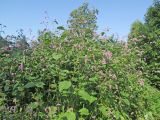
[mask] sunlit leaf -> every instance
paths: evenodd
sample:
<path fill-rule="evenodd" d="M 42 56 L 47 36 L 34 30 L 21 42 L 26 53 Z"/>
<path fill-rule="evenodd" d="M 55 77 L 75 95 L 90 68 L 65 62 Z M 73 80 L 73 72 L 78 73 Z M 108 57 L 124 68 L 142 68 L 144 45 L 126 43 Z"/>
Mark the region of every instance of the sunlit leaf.
<path fill-rule="evenodd" d="M 43 88 L 44 85 L 46 85 L 42 82 L 36 82 L 35 85 L 36 87 Z"/>
<path fill-rule="evenodd" d="M 52 57 L 56 60 L 60 59 L 62 56 L 62 54 L 58 54 L 54 53 L 53 55 L 52 53 Z"/>
<path fill-rule="evenodd" d="M 90 104 L 97 100 L 97 98 L 90 95 L 84 90 L 80 90 L 79 89 L 78 94 L 82 99 L 89 101 Z"/>
<path fill-rule="evenodd" d="M 34 109 L 38 107 L 38 102 L 33 102 L 29 104 L 28 107 L 29 108 L 30 108 Z"/>
<path fill-rule="evenodd" d="M 105 106 L 101 106 L 100 108 L 99 106 L 99 109 L 103 115 L 107 117 L 107 110 Z"/>
<path fill-rule="evenodd" d="M 89 110 L 87 108 L 83 108 L 79 110 L 80 114 L 83 115 L 89 115 Z"/>
<path fill-rule="evenodd" d="M 67 119 L 68 120 L 76 120 L 76 116 L 74 112 L 66 112 L 65 115 Z"/>
<path fill-rule="evenodd" d="M 70 88 L 71 86 L 71 82 L 69 81 L 63 81 L 59 83 L 59 91 L 62 92 L 64 90 L 66 90 Z"/>

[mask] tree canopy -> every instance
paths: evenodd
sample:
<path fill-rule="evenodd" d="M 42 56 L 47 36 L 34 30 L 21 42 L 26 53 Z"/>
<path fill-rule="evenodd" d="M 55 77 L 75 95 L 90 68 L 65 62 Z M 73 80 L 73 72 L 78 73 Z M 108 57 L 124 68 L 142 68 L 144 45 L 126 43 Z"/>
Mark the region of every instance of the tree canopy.
<path fill-rule="evenodd" d="M 73 32 L 72 33 L 77 35 L 78 36 L 91 37 L 93 33 L 96 29 L 97 27 L 96 23 L 98 11 L 97 9 L 91 9 L 89 8 L 89 4 L 87 3 L 85 3 L 78 8 L 72 11 L 70 15 L 70 19 L 68 21 L 69 25 L 69 29 Z"/>

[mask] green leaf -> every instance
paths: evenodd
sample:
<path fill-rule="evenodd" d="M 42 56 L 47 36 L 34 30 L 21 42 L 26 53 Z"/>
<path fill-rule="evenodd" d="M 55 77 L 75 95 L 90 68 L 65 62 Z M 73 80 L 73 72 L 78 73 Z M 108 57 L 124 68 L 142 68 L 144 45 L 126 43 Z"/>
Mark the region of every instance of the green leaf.
<path fill-rule="evenodd" d="M 28 107 L 29 108 L 30 108 L 34 109 L 38 107 L 38 102 L 33 102 L 29 104 Z"/>
<path fill-rule="evenodd" d="M 63 81 L 59 83 L 59 91 L 62 92 L 64 90 L 66 90 L 70 88 L 71 86 L 71 82 L 69 81 Z"/>
<path fill-rule="evenodd" d="M 35 84 L 32 82 L 27 83 L 24 87 L 25 88 L 30 88 L 35 87 Z"/>
<path fill-rule="evenodd" d="M 5 91 L 8 91 L 9 90 L 9 86 L 7 85 L 5 85 L 4 88 Z"/>
<path fill-rule="evenodd" d="M 130 103 L 128 99 L 123 99 L 123 100 L 126 105 L 130 105 Z"/>
<path fill-rule="evenodd" d="M 58 120 L 66 120 L 67 117 L 67 120 L 76 120 L 76 116 L 74 112 L 70 111 L 64 113 L 62 112 L 60 113 L 58 117 Z"/>
<path fill-rule="evenodd" d="M 19 86 L 18 89 L 18 91 L 23 91 L 25 89 L 21 86 Z"/>
<path fill-rule="evenodd" d="M 149 112 L 144 116 L 146 120 L 154 120 L 154 118 L 152 114 L 152 112 Z"/>
<path fill-rule="evenodd" d="M 57 87 L 57 85 L 55 84 L 50 84 L 49 87 L 53 89 L 56 89 Z"/>
<path fill-rule="evenodd" d="M 34 77 L 27 75 L 27 77 L 26 75 L 27 79 L 31 81 L 32 80 L 36 79 L 36 77 Z"/>
<path fill-rule="evenodd" d="M 100 112 L 106 117 L 107 117 L 107 110 L 105 106 L 100 106 L 102 107 L 99 107 Z"/>
<path fill-rule="evenodd" d="M 82 99 L 89 101 L 90 104 L 97 100 L 97 98 L 89 95 L 85 90 L 80 90 L 79 89 L 78 94 Z"/>
<path fill-rule="evenodd" d="M 14 91 L 17 87 L 18 87 L 19 83 L 16 83 L 13 88 Z"/>
<path fill-rule="evenodd" d="M 99 79 L 96 77 L 92 77 L 94 78 L 89 78 L 89 81 L 94 82 L 95 82 Z"/>
<path fill-rule="evenodd" d="M 36 87 L 43 88 L 44 85 L 46 85 L 42 82 L 36 82 L 35 85 Z"/>
<path fill-rule="evenodd" d="M 89 115 L 89 110 L 87 108 L 83 108 L 79 110 L 80 114 L 83 115 Z"/>
<path fill-rule="evenodd" d="M 76 120 L 76 116 L 74 112 L 66 112 L 65 115 L 67 119 L 68 120 Z"/>
<path fill-rule="evenodd" d="M 129 97 L 129 94 L 125 92 L 121 91 L 123 92 L 120 92 L 122 96 L 127 97 Z"/>
<path fill-rule="evenodd" d="M 97 100 L 97 98 L 92 96 L 90 96 L 90 101 L 89 99 L 90 104 Z"/>
<path fill-rule="evenodd" d="M 55 60 L 57 60 L 61 58 L 62 56 L 62 54 L 59 54 L 53 53 L 52 56 Z"/>
<path fill-rule="evenodd" d="M 115 111 L 116 120 L 117 119 L 121 118 L 120 117 L 120 112 L 119 111 Z"/>
<path fill-rule="evenodd" d="M 50 106 L 49 116 L 52 118 L 56 113 L 57 109 L 58 108 L 54 106 Z"/>

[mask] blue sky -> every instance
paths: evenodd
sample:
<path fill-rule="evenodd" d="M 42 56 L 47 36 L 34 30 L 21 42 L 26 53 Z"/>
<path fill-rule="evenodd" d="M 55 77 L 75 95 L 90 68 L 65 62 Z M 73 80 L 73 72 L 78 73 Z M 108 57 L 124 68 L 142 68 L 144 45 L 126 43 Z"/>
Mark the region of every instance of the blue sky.
<path fill-rule="evenodd" d="M 89 1 L 91 7 L 97 8 L 99 11 L 98 19 L 97 23 L 99 27 L 98 31 L 102 31 L 106 29 L 106 28 L 110 28 L 110 32 L 108 34 L 114 33 L 119 35 L 121 38 L 126 37 L 129 32 L 131 24 L 136 20 L 138 19 L 142 21 L 144 20 L 144 15 L 146 12 L 149 6 L 152 5 L 152 0 L 0 0 L 0 22 L 8 27 L 5 30 L 6 34 L 16 34 L 16 30 L 20 29 L 20 28 L 24 29 L 24 34 L 29 35 L 30 28 L 32 31 L 32 35 L 37 35 L 37 31 L 45 26 L 41 24 L 40 23 L 44 20 L 45 16 L 49 16 L 49 20 L 48 18 L 50 28 L 53 29 L 55 26 L 52 21 L 55 19 L 57 19 L 60 25 L 66 25 L 66 22 L 69 17 L 70 12 L 75 9 L 79 6 L 85 1 Z M 48 15 L 44 14 L 46 10 Z"/>

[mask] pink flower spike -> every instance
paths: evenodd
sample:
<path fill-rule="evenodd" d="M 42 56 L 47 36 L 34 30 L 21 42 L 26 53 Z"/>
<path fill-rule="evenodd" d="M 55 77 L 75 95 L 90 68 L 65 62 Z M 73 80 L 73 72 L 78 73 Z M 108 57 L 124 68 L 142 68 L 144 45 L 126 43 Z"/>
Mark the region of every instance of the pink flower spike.
<path fill-rule="evenodd" d="M 112 57 L 112 52 L 108 51 L 104 51 L 104 53 L 103 54 L 106 59 L 111 59 Z"/>
<path fill-rule="evenodd" d="M 21 63 L 18 68 L 19 68 L 19 70 L 23 71 L 24 67 L 24 65 L 25 64 Z"/>

